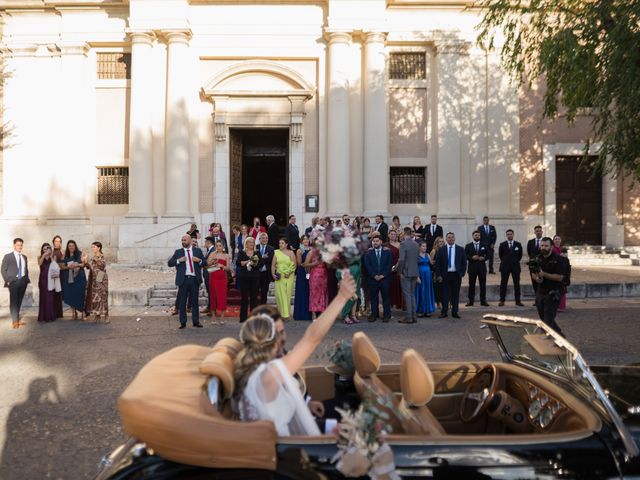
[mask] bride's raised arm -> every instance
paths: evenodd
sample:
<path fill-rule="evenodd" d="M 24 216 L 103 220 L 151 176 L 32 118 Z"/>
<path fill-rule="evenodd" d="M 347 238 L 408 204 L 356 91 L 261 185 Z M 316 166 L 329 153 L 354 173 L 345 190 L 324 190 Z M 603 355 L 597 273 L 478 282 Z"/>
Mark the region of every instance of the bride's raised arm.
<path fill-rule="evenodd" d="M 304 335 L 286 355 L 282 359 L 289 372 L 293 374 L 303 367 L 306 361 L 311 355 L 324 338 L 347 302 L 355 295 L 357 285 L 347 270 L 340 283 L 340 287 L 337 295 L 322 314 L 307 328 Z"/>

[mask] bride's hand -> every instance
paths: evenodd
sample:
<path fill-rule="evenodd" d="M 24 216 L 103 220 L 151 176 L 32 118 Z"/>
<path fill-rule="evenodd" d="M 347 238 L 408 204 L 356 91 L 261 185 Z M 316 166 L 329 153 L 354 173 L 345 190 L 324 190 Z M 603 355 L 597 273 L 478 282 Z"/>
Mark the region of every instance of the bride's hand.
<path fill-rule="evenodd" d="M 348 301 L 352 299 L 355 295 L 356 291 L 356 282 L 348 271 L 344 273 L 344 275 L 340 283 L 339 293 L 344 299 Z"/>

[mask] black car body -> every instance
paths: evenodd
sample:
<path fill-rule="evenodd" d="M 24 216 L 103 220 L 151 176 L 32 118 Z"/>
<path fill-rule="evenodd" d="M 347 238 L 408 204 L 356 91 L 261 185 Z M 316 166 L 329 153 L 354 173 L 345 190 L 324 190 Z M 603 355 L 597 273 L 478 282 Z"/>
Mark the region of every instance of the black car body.
<path fill-rule="evenodd" d="M 515 317 L 486 315 L 482 327 L 490 330 L 504 361 L 489 365 L 470 362 L 429 363 L 436 382 L 436 390 L 429 406 L 446 431 L 445 435 L 422 435 L 394 432 L 386 438 L 393 452 L 396 470 L 401 478 L 456 478 L 465 479 L 640 478 L 639 446 L 640 438 L 640 367 L 588 367 L 575 348 L 541 322 Z M 205 468 L 167 460 L 140 441 L 133 439 L 105 458 L 98 479 L 332 479 L 345 478 L 331 461 L 338 449 L 334 436 L 277 438 L 277 460 L 273 469 L 248 469 L 239 464 L 229 468 Z M 377 372 L 380 379 L 401 396 L 398 385 L 399 365 L 385 365 Z M 307 373 L 307 384 L 327 385 L 326 370 L 311 368 Z M 484 413 L 477 413 L 486 397 L 492 380 L 498 385 Z M 471 411 L 479 415 L 470 423 L 460 422 L 460 417 Z M 498 402 L 499 393 L 513 401 Z"/>

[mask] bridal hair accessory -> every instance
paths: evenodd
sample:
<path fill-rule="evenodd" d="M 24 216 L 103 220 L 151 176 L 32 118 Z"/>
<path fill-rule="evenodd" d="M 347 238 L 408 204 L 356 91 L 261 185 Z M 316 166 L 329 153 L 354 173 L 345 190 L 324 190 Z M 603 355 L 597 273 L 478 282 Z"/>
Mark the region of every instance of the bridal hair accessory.
<path fill-rule="evenodd" d="M 259 313 L 261 314 L 253 315 L 249 320 L 249 321 L 256 318 L 260 318 L 269 321 L 271 326 L 271 332 L 269 337 L 264 341 L 269 342 L 275 339 L 276 331 L 275 323 L 272 317 L 264 313 Z M 243 334 L 248 323 L 248 321 L 243 324 L 239 334 L 239 339 L 242 344 L 247 344 Z"/>

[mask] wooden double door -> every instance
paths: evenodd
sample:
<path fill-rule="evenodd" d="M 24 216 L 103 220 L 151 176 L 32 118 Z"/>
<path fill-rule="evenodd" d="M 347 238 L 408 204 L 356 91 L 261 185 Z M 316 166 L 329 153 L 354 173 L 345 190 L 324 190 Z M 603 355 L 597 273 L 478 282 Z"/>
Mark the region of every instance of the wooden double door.
<path fill-rule="evenodd" d="M 602 199 L 602 175 L 594 170 L 592 161 L 580 164 L 581 157 L 575 156 L 557 156 L 556 161 L 556 218 L 557 234 L 561 236 L 565 245 L 602 245 L 603 204 Z"/>
<path fill-rule="evenodd" d="M 239 225 L 244 223 L 251 227 L 253 217 L 259 217 L 263 226 L 266 224 L 266 216 L 271 214 L 275 216 L 277 225 L 286 225 L 288 216 L 289 173 L 289 129 L 230 129 L 230 223 Z"/>

